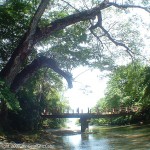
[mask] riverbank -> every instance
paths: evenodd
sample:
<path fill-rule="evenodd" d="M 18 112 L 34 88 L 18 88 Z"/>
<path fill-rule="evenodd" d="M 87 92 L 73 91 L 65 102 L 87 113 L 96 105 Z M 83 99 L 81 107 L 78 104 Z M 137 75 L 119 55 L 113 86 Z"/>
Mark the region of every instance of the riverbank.
<path fill-rule="evenodd" d="M 53 139 L 54 141 L 54 135 L 51 133 L 44 130 L 41 130 L 37 132 L 33 132 L 19 133 L 20 132 L 16 133 L 6 133 L 0 134 L 0 142 L 5 142 L 9 143 L 9 142 L 13 143 L 11 142 L 20 143 L 42 143 L 42 144 L 46 142 L 52 142 Z"/>
<path fill-rule="evenodd" d="M 33 148 L 38 145 L 41 149 L 41 147 L 49 145 L 51 148 L 55 150 L 52 145 L 59 145 L 60 143 L 59 137 L 63 136 L 74 135 L 81 134 L 80 130 L 75 130 L 67 129 L 63 128 L 65 129 L 49 129 L 41 130 L 37 132 L 33 132 L 21 133 L 17 132 L 5 133 L 0 133 L 0 149 L 5 147 L 8 148 L 15 148 L 15 144 L 18 148 L 19 145 L 22 149 L 22 147 L 26 147 L 28 150 L 29 144 L 31 148 Z"/>
<path fill-rule="evenodd" d="M 31 149 L 46 149 L 57 150 L 57 148 L 55 148 L 55 145 L 62 145 L 62 141 L 60 141 L 60 137 L 65 136 L 81 134 L 80 130 L 76 130 L 76 131 L 69 129 L 44 129 L 46 130 L 41 130 L 37 132 L 19 133 L 15 132 L 17 133 L 11 132 L 13 133 L 0 133 L 0 148 L 1 150 L 9 148 L 12 149 L 24 149 L 22 150 Z"/>

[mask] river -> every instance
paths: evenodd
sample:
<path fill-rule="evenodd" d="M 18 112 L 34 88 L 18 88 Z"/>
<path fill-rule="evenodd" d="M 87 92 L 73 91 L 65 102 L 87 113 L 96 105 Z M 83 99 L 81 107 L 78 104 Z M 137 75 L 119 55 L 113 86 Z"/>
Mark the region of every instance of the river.
<path fill-rule="evenodd" d="M 131 126 L 111 127 L 107 126 L 99 127 L 90 127 L 88 132 L 86 133 L 80 133 L 79 130 L 75 130 L 73 133 L 72 130 L 64 130 L 59 131 L 53 130 L 52 133 L 56 135 L 57 144 L 53 145 L 53 149 L 60 150 L 150 150 L 150 125 L 143 126 L 139 126 L 135 125 L 137 126 Z"/>
<path fill-rule="evenodd" d="M 93 127 L 89 127 L 89 129 L 85 133 L 81 133 L 80 131 L 80 127 L 73 127 L 65 129 L 48 129 L 40 136 L 40 140 L 36 142 L 32 143 L 19 143 L 14 142 L 8 143 L 4 142 L 0 142 L 0 150 L 3 149 L 11 150 L 14 149 L 18 150 L 19 149 L 26 150 L 30 149 L 47 150 L 150 150 L 150 125 L 133 125 L 129 126 L 109 126 Z"/>

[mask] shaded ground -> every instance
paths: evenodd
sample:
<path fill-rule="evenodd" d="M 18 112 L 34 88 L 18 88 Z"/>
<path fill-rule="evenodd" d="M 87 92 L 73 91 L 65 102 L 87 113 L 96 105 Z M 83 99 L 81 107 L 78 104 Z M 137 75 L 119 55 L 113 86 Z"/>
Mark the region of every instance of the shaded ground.
<path fill-rule="evenodd" d="M 62 139 L 61 137 L 63 136 L 72 135 L 76 135 L 82 133 L 78 130 L 74 131 L 73 130 L 65 129 L 49 129 L 41 131 L 40 131 L 37 133 L 16 133 L 6 134 L 4 135 L 0 134 L 0 150 L 5 150 L 5 149 L 9 150 L 13 148 L 14 149 L 18 150 L 37 149 L 42 149 L 46 150 L 49 149 L 54 150 L 58 150 L 55 146 L 59 147 L 58 146 L 63 144 Z M 16 146 L 18 147 L 20 148 L 16 148 Z"/>
<path fill-rule="evenodd" d="M 39 133 L 30 132 L 32 133 L 18 133 L 0 134 L 0 144 L 5 143 L 14 143 L 21 144 L 19 143 L 30 144 L 37 144 L 35 143 L 42 144 L 53 144 L 51 145 L 55 144 L 58 145 L 60 141 L 59 140 L 58 141 L 59 137 L 63 136 L 72 135 L 81 134 L 80 130 L 61 129 L 46 129 L 48 130 L 44 130 L 37 132 Z"/>

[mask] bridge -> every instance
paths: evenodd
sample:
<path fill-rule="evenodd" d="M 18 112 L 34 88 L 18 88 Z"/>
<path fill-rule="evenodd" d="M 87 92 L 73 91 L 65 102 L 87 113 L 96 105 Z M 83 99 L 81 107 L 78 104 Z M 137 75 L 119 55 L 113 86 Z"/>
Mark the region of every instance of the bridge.
<path fill-rule="evenodd" d="M 108 109 L 101 111 L 97 108 L 96 110 L 92 111 L 92 110 L 88 108 L 87 112 L 85 114 L 82 109 L 80 112 L 79 107 L 76 111 L 68 109 L 66 110 L 60 110 L 60 108 L 54 108 L 51 113 L 45 110 L 44 111 L 41 116 L 46 119 L 51 118 L 80 118 L 81 128 L 81 132 L 85 132 L 86 128 L 88 128 L 88 124 L 90 119 L 93 118 L 111 118 L 123 116 L 132 115 L 136 112 L 137 112 L 139 108 L 135 106 L 131 106 L 133 107 L 124 107 Z"/>

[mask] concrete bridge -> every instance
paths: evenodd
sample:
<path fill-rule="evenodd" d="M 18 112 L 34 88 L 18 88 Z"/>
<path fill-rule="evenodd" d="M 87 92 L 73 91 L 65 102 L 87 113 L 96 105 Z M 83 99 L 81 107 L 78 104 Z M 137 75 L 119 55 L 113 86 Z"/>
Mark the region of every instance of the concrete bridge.
<path fill-rule="evenodd" d="M 87 113 L 84 113 L 82 109 L 80 113 L 79 107 L 76 112 L 73 110 L 71 110 L 69 109 L 63 112 L 57 111 L 60 110 L 55 108 L 55 111 L 51 111 L 54 113 L 50 113 L 45 110 L 44 111 L 42 114 L 42 117 L 45 118 L 80 118 L 81 128 L 81 132 L 85 132 L 86 128 L 88 128 L 88 124 L 90 119 L 93 118 L 112 118 L 116 117 L 132 115 L 136 112 L 138 111 L 138 107 L 134 106 L 130 107 L 120 107 L 119 109 L 115 108 L 108 110 L 106 109 L 105 111 L 101 111 L 97 109 L 94 111 L 90 111 L 92 110 L 88 108 L 88 109 Z"/>

